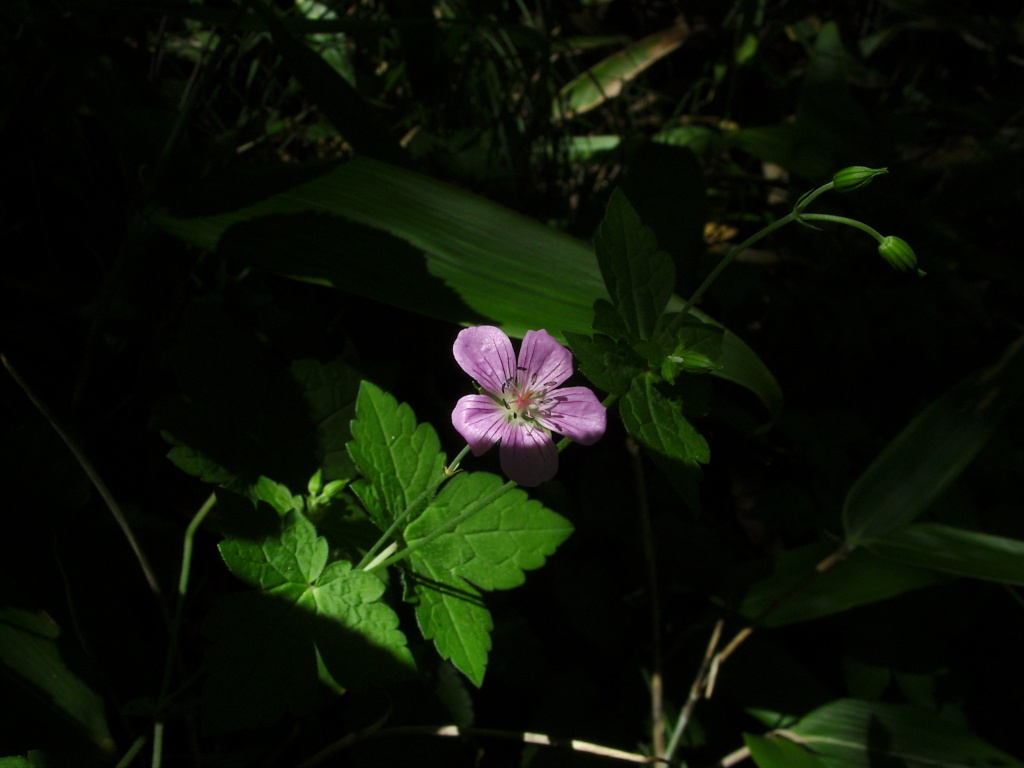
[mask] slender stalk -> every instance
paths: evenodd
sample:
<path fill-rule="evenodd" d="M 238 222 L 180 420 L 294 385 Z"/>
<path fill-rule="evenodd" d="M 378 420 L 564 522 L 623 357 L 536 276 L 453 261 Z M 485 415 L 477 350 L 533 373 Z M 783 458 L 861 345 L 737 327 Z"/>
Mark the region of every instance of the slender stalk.
<path fill-rule="evenodd" d="M 211 494 L 194 516 L 186 529 L 183 542 L 182 563 L 174 614 L 171 621 L 168 644 L 160 690 L 156 707 L 156 720 L 154 724 L 152 768 L 160 768 L 162 761 L 162 752 L 165 710 L 167 704 L 177 651 L 177 641 L 182 619 L 190 574 L 194 537 L 200 526 L 216 503 L 216 494 Z"/>
<path fill-rule="evenodd" d="M 365 739 L 406 735 L 419 735 L 439 737 L 462 737 L 471 736 L 506 739 L 523 743 L 566 748 L 571 750 L 637 764 L 653 764 L 666 763 L 663 759 L 625 751 L 593 743 L 572 739 L 561 739 L 538 733 L 479 728 L 464 728 L 453 725 L 443 726 L 400 726 L 388 728 L 372 729 L 347 735 L 322 750 L 299 765 L 299 768 L 311 768 L 322 763 L 329 757 Z"/>
<path fill-rule="evenodd" d="M 799 218 L 803 221 L 822 221 L 847 225 L 858 229 L 865 232 L 873 237 L 877 242 L 881 243 L 884 239 L 882 235 L 869 226 L 859 221 L 845 217 L 828 214 L 802 214 Z"/>
<path fill-rule="evenodd" d="M 374 570 L 377 566 L 375 556 L 380 549 L 391 540 L 393 535 L 400 526 L 419 506 L 424 500 L 428 499 L 441 484 L 452 476 L 471 448 L 467 445 L 460 452 L 440 477 L 411 502 L 407 506 L 405 510 L 397 516 L 390 526 L 366 553 L 357 565 L 357 569 Z"/>
<path fill-rule="evenodd" d="M 663 699 L 661 610 L 658 586 L 656 556 L 653 533 L 650 518 L 650 511 L 639 447 L 632 438 L 627 438 L 626 445 L 632 461 L 636 489 L 637 509 L 639 514 L 640 530 L 644 553 L 647 587 L 650 597 L 651 615 L 652 655 L 650 685 L 652 732 L 652 753 L 657 756 L 665 755 L 665 725 Z"/>
<path fill-rule="evenodd" d="M 662 753 L 666 762 L 670 762 L 692 717 L 693 712 L 698 702 L 704 694 L 705 682 L 708 678 L 708 673 L 723 630 L 724 621 L 719 619 L 715 625 L 707 646 L 704 657 L 693 682 L 691 686 L 687 700 L 673 730 L 667 749 Z"/>
<path fill-rule="evenodd" d="M 729 251 L 716 266 L 686 302 L 673 321 L 673 325 L 681 322 L 718 276 L 733 260 L 737 256 L 752 245 L 778 229 L 790 223 L 798 218 L 798 213 L 794 211 L 768 225 Z"/>
<path fill-rule="evenodd" d="M 78 445 L 63 428 L 50 411 L 13 367 L 4 355 L 0 353 L 0 360 L 14 380 L 41 414 L 65 443 L 105 503 L 127 540 L 143 572 L 151 591 L 157 599 L 166 620 L 167 606 L 154 571 L 134 535 L 118 503 L 94 466 Z"/>

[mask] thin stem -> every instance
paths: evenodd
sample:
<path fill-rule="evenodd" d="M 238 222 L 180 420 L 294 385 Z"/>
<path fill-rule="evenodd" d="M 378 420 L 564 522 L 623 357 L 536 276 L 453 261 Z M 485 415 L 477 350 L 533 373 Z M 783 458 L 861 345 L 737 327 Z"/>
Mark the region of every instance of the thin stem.
<path fill-rule="evenodd" d="M 720 639 L 725 620 L 719 619 L 714 627 L 706 649 L 704 657 L 692 684 L 686 703 L 677 721 L 667 748 L 663 755 L 666 762 L 670 762 L 681 741 L 697 703 L 704 694 L 705 682 L 708 677 L 708 672 Z"/>
<path fill-rule="evenodd" d="M 793 211 L 762 229 L 737 246 L 731 249 L 706 278 L 686 302 L 673 321 L 673 325 L 681 322 L 718 276 L 732 261 L 735 257 L 757 242 L 773 232 L 798 218 L 797 212 Z"/>
<path fill-rule="evenodd" d="M 32 403 L 65 443 L 105 503 L 108 509 L 122 531 L 138 561 L 152 592 L 157 599 L 166 620 L 167 606 L 154 572 L 132 531 L 119 505 L 91 462 L 77 444 L 61 426 L 46 406 L 16 371 L 4 355 L 0 353 L 0 361 Z"/>
<path fill-rule="evenodd" d="M 145 735 L 141 735 L 135 739 L 131 746 L 114 768 L 128 768 L 131 764 L 135 757 L 145 744 L 147 738 Z"/>
<path fill-rule="evenodd" d="M 177 640 L 182 620 L 190 575 L 194 537 L 200 526 L 216 504 L 216 494 L 210 495 L 191 520 L 184 535 L 181 570 L 179 581 L 174 614 L 171 621 L 168 644 L 160 690 L 156 706 L 156 721 L 154 725 L 153 753 L 152 764 L 153 768 L 160 768 L 162 761 L 162 751 L 164 728 L 165 709 L 167 704 L 177 650 Z"/>
<path fill-rule="evenodd" d="M 802 214 L 798 217 L 803 221 L 815 220 L 841 224 L 853 227 L 865 232 L 873 237 L 877 242 L 881 243 L 885 238 L 879 233 L 871 227 L 859 221 L 845 217 L 828 214 Z"/>
<path fill-rule="evenodd" d="M 349 734 L 302 763 L 298 768 L 312 768 L 338 752 L 364 739 L 405 735 L 419 735 L 441 737 L 463 737 L 470 736 L 498 738 L 516 741 L 523 743 L 566 748 L 576 751 L 605 757 L 635 764 L 652 764 L 665 763 L 663 759 L 625 751 L 588 742 L 571 739 L 558 739 L 544 734 L 527 732 L 480 728 L 463 728 L 453 725 L 446 726 L 401 726 L 382 729 L 375 729 L 359 733 Z"/>
<path fill-rule="evenodd" d="M 374 570 L 380 565 L 373 561 L 375 556 L 380 549 L 390 541 L 395 532 L 400 526 L 412 513 L 425 500 L 445 481 L 453 476 L 454 472 L 470 450 L 467 444 L 445 470 L 440 477 L 411 502 L 407 506 L 405 510 L 397 516 L 388 528 L 369 550 L 365 554 L 358 564 L 356 569 Z"/>
<path fill-rule="evenodd" d="M 652 730 L 652 753 L 657 756 L 665 755 L 665 728 L 663 698 L 661 612 L 659 595 L 654 540 L 650 518 L 650 512 L 642 463 L 638 444 L 631 438 L 627 438 L 626 446 L 632 461 L 636 489 L 637 509 L 639 516 L 641 537 L 643 545 L 648 590 L 651 602 L 652 664 L 650 687 Z"/>

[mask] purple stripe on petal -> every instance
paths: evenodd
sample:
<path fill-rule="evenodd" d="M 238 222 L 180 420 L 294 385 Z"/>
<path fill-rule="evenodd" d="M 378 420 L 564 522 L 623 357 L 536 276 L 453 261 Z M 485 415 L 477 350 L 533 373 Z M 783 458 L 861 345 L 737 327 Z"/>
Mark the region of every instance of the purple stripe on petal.
<path fill-rule="evenodd" d="M 475 456 L 480 456 L 497 442 L 507 438 L 507 433 L 513 430 L 506 420 L 506 411 L 489 397 L 482 395 L 471 395 L 461 397 L 452 413 L 453 426 L 466 441 Z"/>
<path fill-rule="evenodd" d="M 490 325 L 463 329 L 458 335 L 453 347 L 454 357 L 462 369 L 474 379 L 484 390 L 500 395 L 503 384 L 515 373 L 515 356 L 512 345 L 507 335 L 498 328 Z"/>
<path fill-rule="evenodd" d="M 545 330 L 529 330 L 524 336 L 518 359 L 518 365 L 526 369 L 527 380 L 523 383 L 527 386 L 544 389 L 557 386 L 569 378 L 572 372 L 572 353 L 560 344 Z M 534 374 L 536 374 L 536 384 L 532 384 Z"/>
<path fill-rule="evenodd" d="M 534 487 L 553 478 L 558 469 L 558 454 L 549 434 L 543 430 L 520 421 L 513 427 L 502 441 L 499 451 L 502 470 L 509 478 L 524 487 Z"/>
<path fill-rule="evenodd" d="M 590 445 L 596 442 L 606 431 L 606 409 L 591 390 L 585 387 L 568 387 L 552 391 L 547 396 L 554 401 L 545 407 L 550 411 L 550 415 L 543 419 L 544 426 L 565 436 L 580 444 Z"/>

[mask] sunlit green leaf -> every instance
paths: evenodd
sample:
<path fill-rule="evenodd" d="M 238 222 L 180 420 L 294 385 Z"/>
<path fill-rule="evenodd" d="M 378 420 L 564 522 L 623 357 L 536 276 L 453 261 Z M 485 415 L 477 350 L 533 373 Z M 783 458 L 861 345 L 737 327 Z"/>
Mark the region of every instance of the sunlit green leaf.
<path fill-rule="evenodd" d="M 491 620 L 477 589 L 508 589 L 522 584 L 525 578 L 524 571 L 539 568 L 572 531 L 572 525 L 564 518 L 548 509 L 519 489 L 511 489 L 453 528 L 416 551 L 410 561 L 411 571 L 407 578 L 417 604 L 417 616 L 425 638 L 433 640 L 441 656 L 449 659 L 475 684 L 480 685 L 486 668 L 490 639 Z M 499 489 L 503 483 L 502 479 L 490 473 L 457 474 L 437 497 L 433 504 L 406 529 L 405 541 L 412 546 L 457 516 L 471 504 Z"/>
<path fill-rule="evenodd" d="M 879 538 L 867 541 L 864 545 L 873 552 L 903 563 L 957 575 L 1024 586 L 1024 541 L 991 535 L 935 523 L 913 523 Z"/>
<path fill-rule="evenodd" d="M 493 620 L 482 599 L 480 592 L 470 584 L 417 553 L 413 553 L 409 560 L 411 571 L 406 575 L 419 626 L 424 638 L 432 641 L 441 657 L 449 660 L 477 686 L 482 684 L 492 643 L 490 633 L 493 628 Z"/>
<path fill-rule="evenodd" d="M 852 545 L 879 538 L 904 526 L 924 511 L 965 468 L 983 447 L 1010 407 L 1024 390 L 1024 355 L 1019 354 L 1024 339 L 1015 342 L 997 365 L 972 376 L 931 403 L 883 450 L 851 488 L 844 503 L 843 518 L 847 542 Z"/>
<path fill-rule="evenodd" d="M 365 380 L 360 388 L 356 409 L 356 419 L 352 424 L 353 439 L 348 446 L 350 454 L 359 470 L 375 489 L 374 500 L 383 502 L 383 510 L 372 502 L 366 507 L 381 528 L 386 528 L 394 516 L 404 512 L 410 504 L 441 479 L 444 461 L 437 435 L 432 426 L 417 423 L 412 408 Z M 365 484 L 352 485 L 362 498 Z"/>
<path fill-rule="evenodd" d="M 894 704 L 841 699 L 815 710 L 779 735 L 798 742 L 819 755 L 822 764 L 828 768 L 872 768 L 879 765 L 904 765 L 910 768 L 1020 768 L 1022 763 L 957 725 L 932 712 Z"/>
<path fill-rule="evenodd" d="M 535 501 L 520 489 L 511 489 L 438 538 L 418 551 L 421 559 L 430 560 L 435 566 L 471 582 L 485 590 L 506 589 L 521 585 L 525 579 L 524 571 L 538 568 L 574 530 L 569 521 Z M 488 473 L 457 474 L 443 489 L 431 505 L 406 529 L 405 540 L 411 546 L 456 518 L 469 506 L 499 489 L 503 484 L 501 477 Z"/>
<path fill-rule="evenodd" d="M 212 181 L 170 209 L 153 211 L 153 221 L 171 234 L 207 250 L 217 250 L 225 235 L 233 232 L 231 250 L 244 261 L 284 275 L 373 297 L 411 310 L 460 323 L 496 322 L 511 336 L 521 337 L 530 328 L 591 334 L 594 300 L 608 298 L 592 249 L 587 244 L 469 192 L 407 170 L 365 158 L 355 158 L 339 166 L 304 175 L 258 197 L 253 194 L 254 185 Z M 774 419 L 782 399 L 774 378 L 754 352 L 734 334 L 726 331 L 718 376 L 746 387 L 763 401 Z M 677 310 L 683 302 L 673 298 L 668 309 Z M 294 169 L 285 168 L 278 173 L 290 179 Z M 259 218 L 281 216 L 256 227 Z M 381 234 L 371 239 L 363 236 L 374 229 Z"/>

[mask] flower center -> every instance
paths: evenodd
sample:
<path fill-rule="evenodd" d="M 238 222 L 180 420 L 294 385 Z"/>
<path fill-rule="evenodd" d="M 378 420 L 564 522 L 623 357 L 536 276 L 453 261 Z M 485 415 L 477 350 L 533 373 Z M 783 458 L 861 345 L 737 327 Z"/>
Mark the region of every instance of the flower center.
<path fill-rule="evenodd" d="M 521 418 L 527 421 L 533 421 L 537 418 L 551 416 L 550 411 L 545 407 L 553 401 L 547 397 L 549 387 L 555 386 L 555 382 L 545 382 L 538 389 L 537 384 L 537 373 L 527 377 L 527 370 L 522 367 L 518 367 L 515 374 L 507 379 L 501 388 L 500 401 L 508 413 L 506 418 L 511 421 Z"/>

